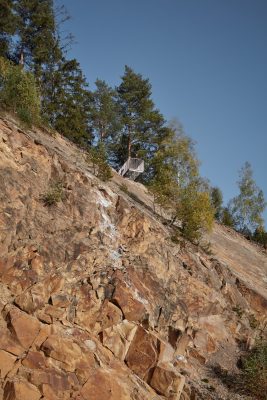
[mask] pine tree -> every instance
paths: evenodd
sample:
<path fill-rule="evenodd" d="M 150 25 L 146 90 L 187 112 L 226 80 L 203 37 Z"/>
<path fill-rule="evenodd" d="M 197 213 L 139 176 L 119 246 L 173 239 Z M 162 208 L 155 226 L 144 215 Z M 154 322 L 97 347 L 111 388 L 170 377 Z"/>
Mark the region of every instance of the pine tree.
<path fill-rule="evenodd" d="M 235 226 L 235 221 L 231 211 L 230 207 L 225 207 L 222 209 L 221 218 L 221 223 L 224 225 L 234 228 Z"/>
<path fill-rule="evenodd" d="M 267 249 L 267 233 L 264 228 L 263 226 L 260 226 L 256 228 L 253 234 L 253 240 L 261 245 L 266 249 Z"/>
<path fill-rule="evenodd" d="M 94 132 L 94 136 L 101 142 L 111 142 L 115 135 L 119 132 L 121 127 L 118 107 L 116 101 L 116 91 L 109 87 L 105 81 L 99 79 L 95 82 L 96 90 L 92 93 L 91 102 L 91 110 L 90 114 L 92 131 Z"/>
<path fill-rule="evenodd" d="M 235 221 L 235 226 L 238 231 L 243 232 L 253 232 L 257 227 L 262 226 L 264 222 L 262 214 L 266 206 L 266 204 L 262 190 L 258 188 L 253 178 L 253 173 L 251 165 L 247 162 L 246 162 L 240 171 L 238 184 L 240 193 L 230 202 L 231 211 Z"/>
<path fill-rule="evenodd" d="M 164 125 L 164 119 L 158 110 L 157 111 L 151 98 L 151 85 L 148 79 L 144 79 L 141 74 L 135 73 L 130 67 L 126 66 L 122 81 L 120 85 L 117 89 L 118 95 L 118 103 L 120 107 L 121 117 L 123 128 L 117 146 L 118 161 L 121 163 L 128 157 L 145 157 L 150 160 L 153 153 L 157 148 L 155 141 L 156 132 Z"/>
<path fill-rule="evenodd" d="M 0 56 L 6 57 L 10 57 L 11 50 L 10 48 L 12 36 L 15 34 L 17 21 L 13 11 L 13 6 L 14 0 L 0 0 Z"/>
<path fill-rule="evenodd" d="M 91 131 L 89 126 L 90 108 L 90 93 L 87 89 L 88 85 L 77 60 L 73 59 L 74 60 L 64 60 L 57 72 L 57 77 L 58 79 L 53 112 L 53 125 L 58 131 L 77 143 L 85 145 L 88 145 L 91 139 Z"/>
<path fill-rule="evenodd" d="M 23 57 L 24 64 L 33 71 L 37 79 L 41 81 L 42 74 L 54 57 L 56 52 L 58 52 L 58 56 L 61 57 L 56 30 L 56 23 L 53 6 L 53 0 L 17 0 L 15 1 L 18 20 L 18 30 L 19 40 L 17 46 L 17 56 L 19 60 Z"/>
<path fill-rule="evenodd" d="M 221 218 L 223 199 L 223 195 L 221 190 L 217 187 L 213 187 L 211 190 L 211 198 L 212 204 L 215 210 L 215 217 L 219 222 Z"/>

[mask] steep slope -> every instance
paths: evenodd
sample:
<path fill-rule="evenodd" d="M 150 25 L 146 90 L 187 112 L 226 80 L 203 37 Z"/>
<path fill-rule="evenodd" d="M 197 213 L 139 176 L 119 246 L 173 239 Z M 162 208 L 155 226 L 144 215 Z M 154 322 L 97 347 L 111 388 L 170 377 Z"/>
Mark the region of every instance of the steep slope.
<path fill-rule="evenodd" d="M 250 346 L 257 335 L 266 332 L 267 304 L 266 285 L 266 256 L 239 236 L 217 225 L 210 238 L 214 255 L 210 255 L 188 243 L 173 243 L 168 228 L 152 210 L 151 198 L 141 185 L 124 180 L 115 173 L 111 183 L 103 184 L 94 176 L 83 152 L 57 134 L 53 137 L 39 130 L 27 131 L 21 130 L 13 119 L 0 119 L 0 313 L 0 399 L 8 400 L 55 399 L 97 400 L 216 399 L 235 399 L 248 398 L 228 391 L 215 373 L 219 369 L 235 373 L 237 360 L 244 349 Z M 60 187 L 60 201 L 48 206 L 43 199 L 55 186 Z M 134 196 L 121 190 L 122 182 Z"/>

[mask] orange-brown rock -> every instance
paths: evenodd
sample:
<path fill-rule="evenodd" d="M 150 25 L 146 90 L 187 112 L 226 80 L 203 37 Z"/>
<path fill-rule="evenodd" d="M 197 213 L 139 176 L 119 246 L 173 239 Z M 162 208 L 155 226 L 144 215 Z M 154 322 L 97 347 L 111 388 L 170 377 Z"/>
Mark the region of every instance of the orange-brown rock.
<path fill-rule="evenodd" d="M 132 341 L 125 359 L 128 366 L 135 374 L 145 381 L 149 379 L 151 372 L 157 363 L 158 357 L 158 339 L 152 335 L 140 326 L 138 327 L 133 340 Z"/>
<path fill-rule="evenodd" d="M 118 307 L 109 301 L 104 301 L 100 314 L 98 316 L 97 321 L 101 323 L 100 324 L 103 329 L 107 328 L 111 326 L 119 324 L 122 320 L 123 319 L 122 312 Z"/>
<path fill-rule="evenodd" d="M 130 394 L 126 392 L 122 386 L 118 384 L 115 374 L 112 374 L 107 371 L 102 371 L 99 369 L 94 373 L 96 374 L 91 375 L 83 387 L 80 392 L 82 399 L 87 400 L 91 398 L 95 400 L 126 400 L 130 400 Z"/>
<path fill-rule="evenodd" d="M 141 321 L 145 314 L 145 307 L 143 303 L 138 299 L 138 295 L 136 289 L 132 289 L 124 284 L 119 282 L 116 287 L 115 291 L 113 295 L 113 301 L 118 304 L 122 311 L 125 319 L 132 321 Z"/>
<path fill-rule="evenodd" d="M 69 391 L 73 389 L 77 389 L 79 386 L 79 381 L 74 373 L 67 373 L 51 368 L 48 369 L 38 370 L 32 370 L 28 373 L 29 381 L 36 386 L 39 387 L 44 384 L 48 385 L 55 394 L 60 397 L 64 396 L 65 391 L 68 397 Z"/>
<path fill-rule="evenodd" d="M 67 371 L 74 371 L 76 367 L 76 363 L 82 358 L 82 351 L 80 347 L 70 339 L 60 337 L 56 336 L 51 336 L 43 343 L 41 348 L 45 355 L 50 357 L 58 361 L 62 362 L 62 368 Z"/>
<path fill-rule="evenodd" d="M 137 329 L 137 325 L 133 323 L 123 319 L 122 323 L 119 324 L 103 330 L 103 343 L 107 348 L 111 350 L 114 355 L 121 360 L 124 360 L 128 351 L 130 344 L 133 339 Z"/>
<path fill-rule="evenodd" d="M 185 377 L 173 369 L 169 369 L 162 367 L 157 366 L 154 371 L 150 384 L 157 392 L 163 395 L 167 398 L 173 400 L 179 400 L 185 383 Z"/>
<path fill-rule="evenodd" d="M 8 314 L 7 318 L 8 320 L 8 325 L 11 332 L 16 338 L 23 348 L 27 350 L 31 346 L 38 334 L 40 330 L 40 323 L 35 319 L 31 317 L 27 314 L 16 309 L 12 309 Z"/>
<path fill-rule="evenodd" d="M 33 385 L 28 382 L 22 381 L 8 381 L 5 385 L 4 391 L 4 395 L 3 400 L 38 400 L 41 398 L 41 394 L 37 388 Z"/>
<path fill-rule="evenodd" d="M 22 364 L 24 366 L 31 369 L 41 369 L 46 368 L 47 365 L 45 356 L 44 355 L 42 352 L 34 351 L 29 351 L 26 357 L 23 359 Z"/>
<path fill-rule="evenodd" d="M 0 351 L 0 376 L 3 380 L 5 378 L 7 374 L 13 367 L 17 358 L 17 357 L 5 351 L 1 350 Z"/>
<path fill-rule="evenodd" d="M 11 334 L 7 329 L 0 329 L 0 349 L 5 350 L 5 351 L 17 356 L 21 356 L 23 354 L 24 350 L 24 349 Z"/>

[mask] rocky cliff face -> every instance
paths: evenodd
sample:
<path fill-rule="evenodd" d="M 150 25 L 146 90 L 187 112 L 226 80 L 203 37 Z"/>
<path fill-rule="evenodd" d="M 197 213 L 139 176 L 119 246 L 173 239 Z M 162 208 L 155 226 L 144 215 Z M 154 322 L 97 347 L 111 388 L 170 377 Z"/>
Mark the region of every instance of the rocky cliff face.
<path fill-rule="evenodd" d="M 231 231 L 217 226 L 210 239 L 213 251 L 212 256 L 190 244 L 173 243 L 167 226 L 149 210 L 149 196 L 141 185 L 125 181 L 115 174 L 112 183 L 102 184 L 91 172 L 83 153 L 58 135 L 52 137 L 41 131 L 23 131 L 10 119 L 0 119 L 0 395 L 0 400 L 71 399 L 81 400 L 234 399 L 246 398 L 227 391 L 215 373 L 218 369 L 235 372 L 241 351 L 252 344 L 257 334 L 263 333 L 266 326 L 267 290 L 267 259 L 265 254 Z M 45 204 L 44 198 L 56 185 L 60 185 L 60 201 L 50 205 Z M 135 200 L 120 190 L 122 180 L 134 194 Z"/>

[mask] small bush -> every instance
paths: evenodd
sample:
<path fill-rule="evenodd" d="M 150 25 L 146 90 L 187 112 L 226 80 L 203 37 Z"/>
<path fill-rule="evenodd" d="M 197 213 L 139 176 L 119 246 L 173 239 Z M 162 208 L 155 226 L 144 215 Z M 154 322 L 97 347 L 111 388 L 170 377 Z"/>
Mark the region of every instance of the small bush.
<path fill-rule="evenodd" d="M 2 109 L 16 113 L 20 119 L 28 125 L 37 124 L 40 122 L 40 98 L 33 74 L 23 70 L 21 66 L 15 65 L 1 57 L 0 59 L 0 105 Z"/>
<path fill-rule="evenodd" d="M 200 244 L 200 248 L 209 256 L 215 255 L 214 254 L 212 250 L 212 246 L 210 241 L 202 241 Z"/>
<path fill-rule="evenodd" d="M 43 202 L 45 206 L 51 206 L 63 200 L 63 186 L 61 182 L 57 182 L 50 187 L 49 191 L 42 196 L 41 199 Z"/>
<path fill-rule="evenodd" d="M 232 311 L 234 311 L 236 313 L 239 318 L 243 318 L 242 317 L 244 313 L 244 310 L 239 306 L 238 305 L 234 307 L 233 306 Z"/>
<path fill-rule="evenodd" d="M 110 167 L 107 162 L 107 156 L 104 144 L 100 143 L 95 147 L 93 147 L 89 150 L 88 155 L 88 162 L 92 162 L 94 173 L 97 177 L 104 181 L 109 181 L 112 177 L 112 171 Z"/>
<path fill-rule="evenodd" d="M 256 329 L 257 328 L 259 324 L 257 320 L 253 314 L 250 314 L 248 317 L 249 322 L 250 326 L 252 329 Z"/>
<path fill-rule="evenodd" d="M 241 377 L 244 388 L 246 388 L 248 392 L 257 397 L 254 398 L 265 400 L 267 399 L 267 341 L 263 341 L 258 343 L 255 347 L 248 355 L 243 361 L 242 373 Z"/>
<path fill-rule="evenodd" d="M 122 184 L 119 186 L 120 190 L 127 194 L 129 193 L 129 191 L 127 185 L 123 183 L 124 184 Z"/>

